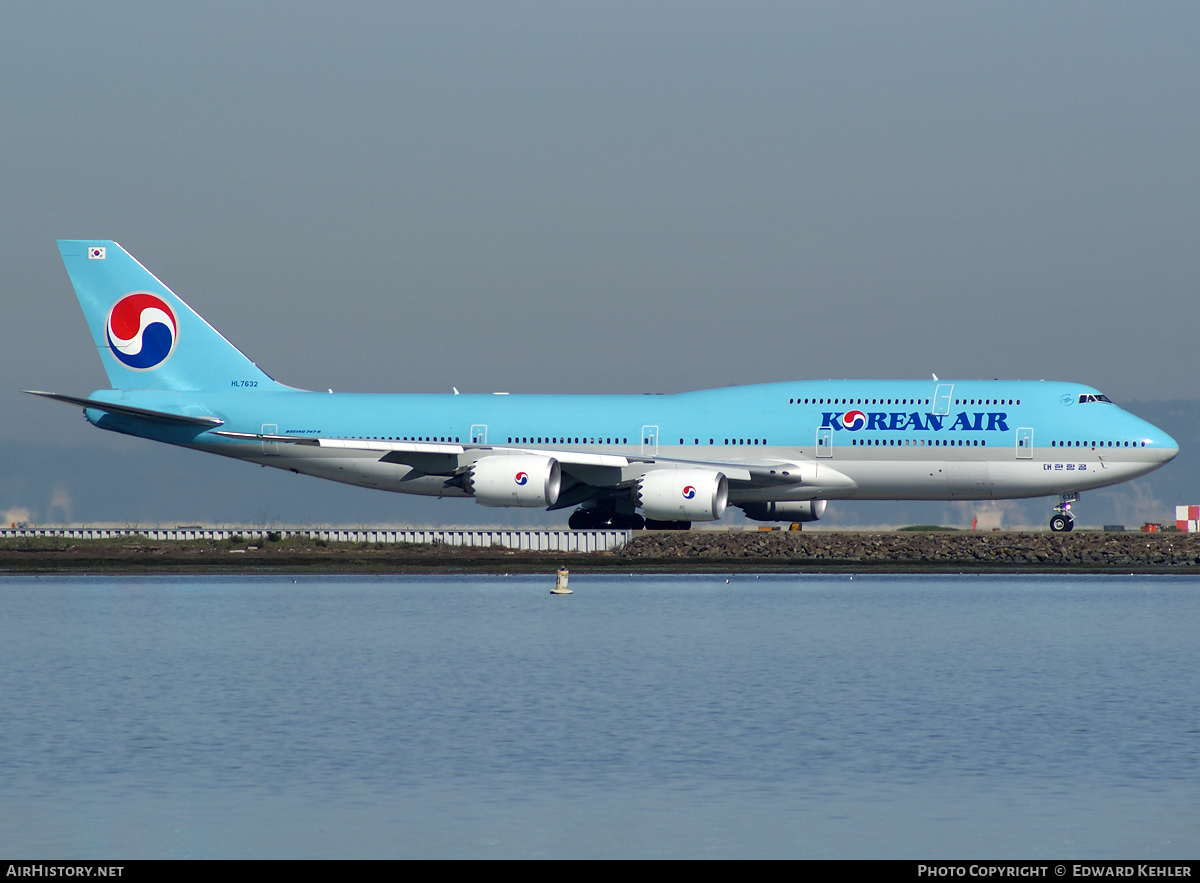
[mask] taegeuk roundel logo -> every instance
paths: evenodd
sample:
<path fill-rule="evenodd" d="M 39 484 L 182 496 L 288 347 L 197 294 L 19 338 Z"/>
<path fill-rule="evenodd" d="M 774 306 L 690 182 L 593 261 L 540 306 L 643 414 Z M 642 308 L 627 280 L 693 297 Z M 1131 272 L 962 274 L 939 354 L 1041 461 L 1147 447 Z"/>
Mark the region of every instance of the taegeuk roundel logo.
<path fill-rule="evenodd" d="M 692 485 L 688 485 L 683 488 L 682 493 L 684 498 L 690 500 L 695 498 L 696 493 L 696 489 Z"/>
<path fill-rule="evenodd" d="M 852 410 L 847 412 L 842 416 L 841 421 L 844 428 L 852 431 L 856 431 L 862 428 L 866 422 L 866 415 L 860 410 Z"/>
<path fill-rule="evenodd" d="M 140 371 L 153 370 L 167 360 L 173 352 L 178 338 L 178 324 L 174 312 L 163 298 L 148 292 L 132 292 L 119 299 L 109 311 L 106 326 L 107 342 L 112 355 L 128 369 Z"/>
<path fill-rule="evenodd" d="M 514 479 L 516 484 L 520 486 L 526 485 L 528 481 L 528 477 L 527 473 L 523 471 L 518 471 L 515 475 Z"/>

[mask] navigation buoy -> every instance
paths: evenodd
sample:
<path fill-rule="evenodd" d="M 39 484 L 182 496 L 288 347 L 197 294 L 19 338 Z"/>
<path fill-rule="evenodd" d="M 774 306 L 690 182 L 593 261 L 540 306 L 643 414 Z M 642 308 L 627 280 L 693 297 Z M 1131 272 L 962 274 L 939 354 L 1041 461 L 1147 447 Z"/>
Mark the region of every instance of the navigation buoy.
<path fill-rule="evenodd" d="M 553 594 L 563 595 L 568 594 L 572 594 L 572 590 L 568 588 L 568 583 L 569 571 L 565 569 L 561 569 L 557 571 L 555 588 L 550 592 Z"/>

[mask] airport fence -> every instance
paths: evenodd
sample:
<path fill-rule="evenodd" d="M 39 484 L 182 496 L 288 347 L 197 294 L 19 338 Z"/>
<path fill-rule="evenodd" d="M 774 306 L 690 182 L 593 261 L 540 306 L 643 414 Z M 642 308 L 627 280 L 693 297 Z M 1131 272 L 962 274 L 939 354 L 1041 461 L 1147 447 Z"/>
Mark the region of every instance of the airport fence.
<path fill-rule="evenodd" d="M 516 550 L 570 552 L 613 551 L 628 542 L 633 534 L 627 530 L 598 530 L 586 531 L 554 530 L 483 530 L 362 528 L 358 529 L 260 528 L 192 528 L 188 527 L 106 528 L 95 527 L 65 528 L 24 527 L 0 529 L 0 539 L 22 537 L 57 537 L 71 539 L 108 539 L 139 535 L 152 540 L 180 541 L 244 539 L 264 542 L 300 537 L 338 543 L 426 544 L 431 543 L 482 548 L 498 547 Z"/>

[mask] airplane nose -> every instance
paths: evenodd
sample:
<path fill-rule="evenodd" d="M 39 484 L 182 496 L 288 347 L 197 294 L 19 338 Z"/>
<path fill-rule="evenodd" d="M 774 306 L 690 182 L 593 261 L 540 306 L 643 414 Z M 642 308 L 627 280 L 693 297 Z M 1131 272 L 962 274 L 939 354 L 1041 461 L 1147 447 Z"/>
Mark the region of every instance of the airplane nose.
<path fill-rule="evenodd" d="M 1163 432 L 1159 431 L 1159 435 L 1160 439 L 1159 443 L 1162 456 L 1162 462 L 1165 463 L 1175 458 L 1179 452 L 1179 447 L 1177 442 L 1170 436 Z"/>
<path fill-rule="evenodd" d="M 1175 458 L 1179 452 L 1179 446 L 1175 439 L 1155 425 L 1142 420 L 1147 446 L 1146 451 L 1149 456 L 1160 464 L 1164 464 Z"/>

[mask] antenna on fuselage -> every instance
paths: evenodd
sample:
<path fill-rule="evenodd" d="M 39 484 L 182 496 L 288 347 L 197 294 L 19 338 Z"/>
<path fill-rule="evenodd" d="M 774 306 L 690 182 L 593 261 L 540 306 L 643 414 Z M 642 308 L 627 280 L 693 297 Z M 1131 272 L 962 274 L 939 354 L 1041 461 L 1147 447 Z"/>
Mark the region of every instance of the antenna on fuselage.
<path fill-rule="evenodd" d="M 931 373 L 932 378 L 935 382 L 940 381 L 938 377 L 935 373 Z"/>

